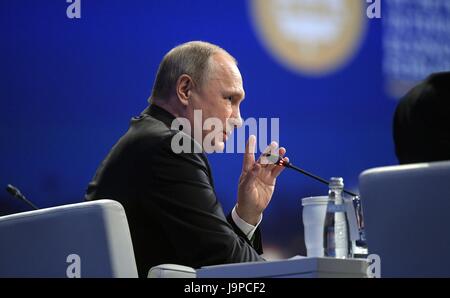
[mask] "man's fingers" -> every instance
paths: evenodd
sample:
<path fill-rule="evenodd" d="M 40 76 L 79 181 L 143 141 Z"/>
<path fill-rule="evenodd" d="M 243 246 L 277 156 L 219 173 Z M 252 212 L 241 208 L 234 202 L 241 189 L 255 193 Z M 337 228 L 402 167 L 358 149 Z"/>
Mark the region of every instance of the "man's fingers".
<path fill-rule="evenodd" d="M 243 164 L 243 170 L 245 171 L 249 171 L 252 167 L 255 162 L 255 156 L 256 140 L 256 136 L 252 135 L 251 134 L 247 142 L 244 155 Z"/>
<path fill-rule="evenodd" d="M 276 161 L 275 159 L 277 158 L 278 154 L 277 150 L 278 148 L 278 143 L 274 141 L 269 145 L 266 148 L 260 156 L 258 160 L 258 162 L 264 165 L 272 165 L 277 162 Z"/>
<path fill-rule="evenodd" d="M 256 179 L 260 173 L 262 169 L 262 167 L 260 164 L 256 163 L 254 163 L 254 164 L 249 170 L 245 178 L 244 184 L 248 186 L 249 185 L 253 184 Z"/>
<path fill-rule="evenodd" d="M 283 171 L 285 167 L 280 165 L 277 164 L 279 163 L 276 163 L 270 168 L 272 177 L 275 178 Z M 286 150 L 284 147 L 280 147 L 278 151 L 279 155 L 273 159 L 278 161 L 279 159 L 289 162 L 289 158 L 283 156 L 286 154 Z"/>
<path fill-rule="evenodd" d="M 278 177 L 285 168 L 285 167 L 280 165 L 276 165 L 272 170 L 271 172 L 271 176 L 274 178 Z M 282 160 L 286 162 L 289 162 L 289 158 L 284 156 Z"/>

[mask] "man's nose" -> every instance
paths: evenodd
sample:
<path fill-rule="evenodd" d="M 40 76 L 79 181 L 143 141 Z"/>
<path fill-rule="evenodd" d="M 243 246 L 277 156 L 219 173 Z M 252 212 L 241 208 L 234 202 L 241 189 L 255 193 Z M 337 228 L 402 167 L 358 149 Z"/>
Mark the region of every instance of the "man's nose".
<path fill-rule="evenodd" d="M 229 120 L 229 124 L 234 127 L 236 128 L 240 128 L 243 124 L 243 119 L 241 117 L 239 110 L 237 110 L 237 112 L 232 115 Z"/>

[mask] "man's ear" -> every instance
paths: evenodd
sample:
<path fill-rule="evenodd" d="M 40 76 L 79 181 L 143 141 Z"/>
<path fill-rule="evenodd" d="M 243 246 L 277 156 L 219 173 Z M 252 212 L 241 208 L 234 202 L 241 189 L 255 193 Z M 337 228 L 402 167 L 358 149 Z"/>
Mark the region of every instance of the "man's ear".
<path fill-rule="evenodd" d="M 194 87 L 194 83 L 192 79 L 189 75 L 185 74 L 183 74 L 178 78 L 176 86 L 176 91 L 177 97 L 184 106 L 188 106 L 190 98 L 192 94 L 192 91 Z"/>

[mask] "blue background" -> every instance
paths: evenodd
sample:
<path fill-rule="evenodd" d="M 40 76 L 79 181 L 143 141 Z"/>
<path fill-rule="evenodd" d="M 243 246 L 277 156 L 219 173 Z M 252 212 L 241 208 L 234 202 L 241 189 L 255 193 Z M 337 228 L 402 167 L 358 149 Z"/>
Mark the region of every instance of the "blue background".
<path fill-rule="evenodd" d="M 27 197 L 41 208 L 82 201 L 85 189 L 99 164 L 120 136 L 126 132 L 130 118 L 140 113 L 146 106 L 158 65 L 163 55 L 174 46 L 190 40 L 205 40 L 222 46 L 238 59 L 247 95 L 241 111 L 243 118 L 280 117 L 280 141 L 294 164 L 324 177 L 342 176 L 349 189 L 357 190 L 358 173 L 368 168 L 396 163 L 391 133 L 391 123 L 396 101 L 384 94 L 382 63 L 381 20 L 367 20 L 367 28 L 360 46 L 348 63 L 332 74 L 314 78 L 294 72 L 278 63 L 259 39 L 252 21 L 249 2 L 240 0 L 214 1 L 201 0 L 181 1 L 118 1 L 110 0 L 82 1 L 82 19 L 68 19 L 66 15 L 67 2 L 63 0 L 0 0 L 0 96 L 2 113 L 0 119 L 1 148 L 0 187 L 10 183 L 19 187 Z M 326 194 L 327 188 L 308 178 L 287 170 L 280 177 L 271 205 L 265 212 L 262 226 L 265 246 L 277 248 L 287 255 L 304 253 L 300 197 Z M 218 154 L 210 156 L 218 195 L 226 212 L 234 206 L 242 159 L 241 154 Z M 0 191 L 0 212 L 4 214 L 27 210 L 26 206 Z"/>

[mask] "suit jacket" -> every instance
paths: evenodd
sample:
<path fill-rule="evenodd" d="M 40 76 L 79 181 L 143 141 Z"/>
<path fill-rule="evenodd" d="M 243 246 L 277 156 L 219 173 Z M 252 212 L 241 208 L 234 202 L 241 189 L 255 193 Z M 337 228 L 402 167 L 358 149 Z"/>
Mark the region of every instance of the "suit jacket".
<path fill-rule="evenodd" d="M 138 270 L 140 277 L 146 277 L 149 269 L 153 266 L 166 263 L 180 264 L 196 268 L 207 265 L 264 260 L 258 255 L 262 253 L 261 236 L 259 228 L 250 242 L 229 216 L 225 217 L 221 205 L 216 197 L 209 164 L 205 153 L 174 153 L 171 148 L 172 137 L 180 131 L 170 129 L 174 117 L 162 108 L 151 105 L 138 117 L 132 118 L 130 128 L 111 150 L 98 169 L 94 178 L 87 188 L 86 200 L 91 200 L 108 198 L 119 201 L 124 207 L 129 224 Z"/>

